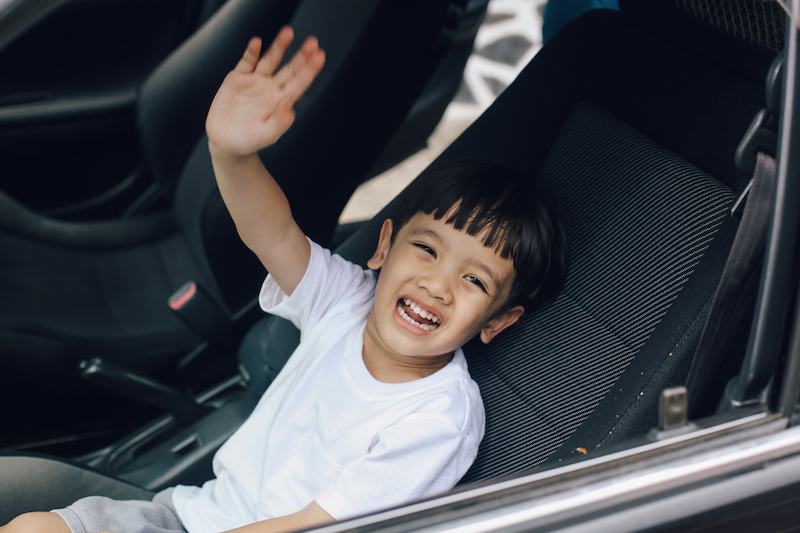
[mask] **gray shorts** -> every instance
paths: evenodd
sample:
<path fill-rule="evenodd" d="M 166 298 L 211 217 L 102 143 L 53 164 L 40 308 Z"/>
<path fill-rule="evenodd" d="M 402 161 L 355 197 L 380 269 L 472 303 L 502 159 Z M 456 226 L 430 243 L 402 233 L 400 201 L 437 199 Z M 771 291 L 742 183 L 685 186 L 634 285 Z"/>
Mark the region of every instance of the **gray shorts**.
<path fill-rule="evenodd" d="M 155 495 L 152 502 L 136 500 L 119 501 L 97 496 L 84 498 L 65 508 L 52 510 L 63 518 L 73 533 L 86 533 L 107 530 L 117 533 L 186 533 L 172 503 L 172 487 Z"/>

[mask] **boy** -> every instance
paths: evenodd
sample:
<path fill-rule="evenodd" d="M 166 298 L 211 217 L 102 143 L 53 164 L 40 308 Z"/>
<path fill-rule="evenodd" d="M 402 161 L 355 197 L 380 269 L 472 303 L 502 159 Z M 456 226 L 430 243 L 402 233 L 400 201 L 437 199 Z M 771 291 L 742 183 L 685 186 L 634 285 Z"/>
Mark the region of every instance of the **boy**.
<path fill-rule="evenodd" d="M 274 74 L 293 33 L 285 27 L 262 57 L 260 40 L 253 38 L 237 67 L 228 75 L 214 100 L 207 119 L 209 148 L 219 188 L 243 240 L 270 272 L 258 298 L 263 309 L 293 321 L 302 331 L 300 345 L 243 426 L 219 451 L 213 460 L 216 477 L 201 488 L 181 486 L 158 493 L 153 502 L 116 502 L 103 498 L 85 498 L 64 510 L 24 515 L 0 530 L 4 533 L 23 531 L 79 532 L 112 529 L 117 532 L 285 531 L 323 524 L 447 491 L 459 481 L 475 458 L 484 429 L 484 411 L 478 388 L 469 376 L 460 346 L 477 335 L 486 344 L 521 317 L 524 301 L 542 301 L 558 290 L 567 270 L 563 232 L 549 209 L 512 179 L 508 170 L 484 163 L 458 163 L 429 171 L 411 189 L 397 218 L 384 221 L 375 254 L 366 264 L 381 275 L 363 270 L 309 241 L 293 220 L 287 200 L 258 157 L 257 150 L 276 142 L 293 121 L 292 106 L 324 64 L 324 54 L 310 37 L 291 61 Z"/>

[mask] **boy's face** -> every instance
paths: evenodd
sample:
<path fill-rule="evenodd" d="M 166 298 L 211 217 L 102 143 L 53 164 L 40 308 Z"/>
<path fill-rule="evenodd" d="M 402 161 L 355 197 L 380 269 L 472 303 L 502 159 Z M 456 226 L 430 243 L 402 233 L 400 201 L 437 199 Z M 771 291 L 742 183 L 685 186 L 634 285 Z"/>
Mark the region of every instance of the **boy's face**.
<path fill-rule="evenodd" d="M 481 235 L 471 236 L 444 223 L 444 219 L 436 220 L 430 215 L 418 213 L 399 231 L 392 242 L 392 223 L 389 219 L 384 223 L 376 253 L 367 264 L 372 269 L 382 269 L 377 282 L 374 304 L 368 319 L 366 332 L 377 347 L 405 356 L 438 356 L 450 354 L 477 334 L 486 343 L 517 320 L 524 310 L 521 305 L 497 314 L 505 304 L 515 275 L 512 259 L 503 259 L 493 249 L 482 245 Z"/>

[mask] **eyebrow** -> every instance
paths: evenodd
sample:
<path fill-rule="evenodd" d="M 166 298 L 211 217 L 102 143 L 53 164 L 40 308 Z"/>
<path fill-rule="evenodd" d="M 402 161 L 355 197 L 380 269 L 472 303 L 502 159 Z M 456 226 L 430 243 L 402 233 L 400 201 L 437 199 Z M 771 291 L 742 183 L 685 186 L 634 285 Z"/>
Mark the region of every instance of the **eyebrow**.
<path fill-rule="evenodd" d="M 469 261 L 477 268 L 485 272 L 494 286 L 495 289 L 499 289 L 501 285 L 499 278 L 496 272 L 489 267 L 489 266 L 482 262 L 473 258 Z"/>
<path fill-rule="evenodd" d="M 411 230 L 408 236 L 428 236 L 446 245 L 450 245 L 447 239 L 434 230 L 424 226 L 417 227 Z"/>
<path fill-rule="evenodd" d="M 431 228 L 423 226 L 413 229 L 409 234 L 409 236 L 427 236 L 449 247 L 449 243 L 447 239 Z M 495 288 L 499 288 L 501 285 L 499 276 L 493 269 L 483 262 L 474 258 L 470 258 L 469 262 L 477 268 L 485 273 L 489 277 Z"/>

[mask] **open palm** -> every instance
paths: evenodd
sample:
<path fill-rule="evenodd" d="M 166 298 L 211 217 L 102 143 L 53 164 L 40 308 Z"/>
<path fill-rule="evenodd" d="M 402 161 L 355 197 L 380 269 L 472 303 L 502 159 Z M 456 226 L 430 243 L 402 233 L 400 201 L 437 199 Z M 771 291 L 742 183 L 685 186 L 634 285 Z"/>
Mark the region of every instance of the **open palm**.
<path fill-rule="evenodd" d="M 310 85 L 324 63 L 325 57 L 315 37 L 309 37 L 291 61 L 275 72 L 293 36 L 292 28 L 284 27 L 265 54 L 260 57 L 261 39 L 257 37 L 251 39 L 242 58 L 236 66 L 225 78 L 211 106 L 206 122 L 206 128 L 209 139 L 218 149 L 232 156 L 246 156 L 275 143 L 293 122 L 295 114 L 293 108 L 294 103 Z"/>

